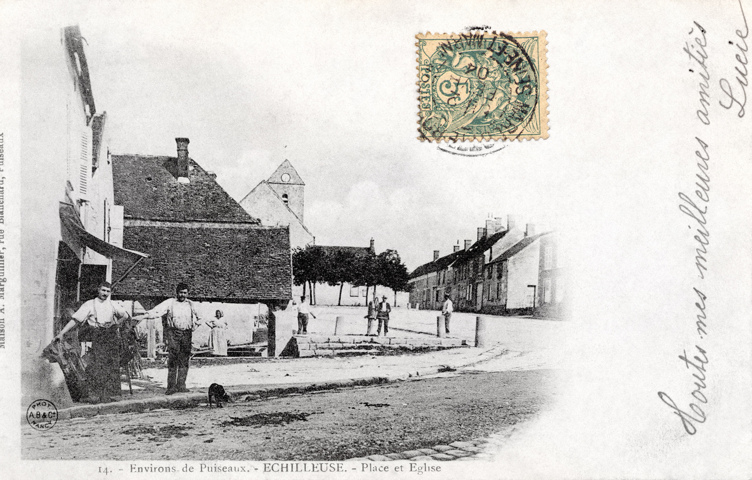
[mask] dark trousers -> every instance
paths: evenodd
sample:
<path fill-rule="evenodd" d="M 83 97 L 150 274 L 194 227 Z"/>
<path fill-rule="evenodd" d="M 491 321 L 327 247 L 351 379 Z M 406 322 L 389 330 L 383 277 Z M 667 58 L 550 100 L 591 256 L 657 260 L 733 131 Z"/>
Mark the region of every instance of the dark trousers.
<path fill-rule="evenodd" d="M 111 328 L 92 328 L 92 343 L 89 364 L 86 369 L 87 382 L 90 394 L 101 398 L 121 394 L 120 379 L 120 344 L 116 326 Z"/>
<path fill-rule="evenodd" d="M 168 327 L 164 333 L 165 340 L 167 344 L 168 358 L 168 369 L 167 390 L 180 390 L 186 388 L 185 383 L 187 376 L 192 345 L 192 330 L 188 329 L 184 330 Z"/>
<path fill-rule="evenodd" d="M 445 322 L 445 329 L 446 333 L 450 333 L 450 322 L 452 314 L 453 313 L 448 312 L 443 314 Z"/>
<path fill-rule="evenodd" d="M 378 328 L 377 335 L 381 334 L 382 326 L 383 324 L 383 329 L 384 335 L 388 335 L 388 327 L 389 317 L 387 316 L 377 316 L 378 322 Z"/>
<path fill-rule="evenodd" d="M 298 334 L 307 334 L 307 327 L 308 323 L 309 315 L 305 313 L 298 313 Z"/>

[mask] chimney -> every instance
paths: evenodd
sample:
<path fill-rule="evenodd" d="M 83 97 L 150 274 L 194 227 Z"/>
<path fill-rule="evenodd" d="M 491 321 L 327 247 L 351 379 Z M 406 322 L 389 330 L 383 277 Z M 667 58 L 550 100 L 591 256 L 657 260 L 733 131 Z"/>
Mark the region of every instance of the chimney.
<path fill-rule="evenodd" d="M 464 250 L 468 250 L 472 243 L 472 241 L 470 239 L 465 239 L 464 242 Z"/>
<path fill-rule="evenodd" d="M 433 261 L 435 261 L 439 259 L 439 250 L 434 250 L 433 253 Z"/>
<path fill-rule="evenodd" d="M 510 230 L 516 228 L 518 223 L 521 223 L 521 219 L 520 216 L 516 215 L 508 215 L 507 218 L 507 229 Z"/>
<path fill-rule="evenodd" d="M 481 239 L 482 238 L 486 236 L 486 229 L 482 227 L 478 227 L 477 230 L 477 240 L 475 241 L 480 241 Z"/>
<path fill-rule="evenodd" d="M 453 246 L 453 253 L 455 253 L 459 251 L 460 247 L 460 246 L 461 245 L 457 244 Z"/>
<path fill-rule="evenodd" d="M 189 176 L 189 169 L 188 150 L 189 138 L 176 138 L 177 148 L 177 172 L 178 182 L 186 184 L 190 183 Z"/>
<path fill-rule="evenodd" d="M 536 234 L 536 225 L 531 223 L 527 223 L 529 224 L 526 224 L 526 229 L 525 236 L 527 237 L 532 236 Z"/>
<path fill-rule="evenodd" d="M 504 222 L 503 218 L 499 217 L 495 217 L 492 219 L 486 219 L 486 229 L 488 235 L 492 235 L 499 232 L 504 230 Z"/>
<path fill-rule="evenodd" d="M 375 242 L 373 238 L 371 238 L 370 241 L 370 250 L 375 253 Z"/>

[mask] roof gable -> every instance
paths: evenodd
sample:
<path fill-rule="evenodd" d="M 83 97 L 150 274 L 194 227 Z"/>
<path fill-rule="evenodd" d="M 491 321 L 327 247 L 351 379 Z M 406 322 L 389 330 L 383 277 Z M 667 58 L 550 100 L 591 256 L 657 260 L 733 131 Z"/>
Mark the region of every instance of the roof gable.
<path fill-rule="evenodd" d="M 193 159 L 189 159 L 189 171 L 190 184 L 180 184 L 176 179 L 177 158 L 164 156 L 120 155 L 111 155 L 112 162 L 115 203 L 124 206 L 124 218 L 150 220 L 184 221 L 236 222 L 258 224 L 258 220 L 252 217 L 199 165 Z"/>
<path fill-rule="evenodd" d="M 267 182 L 274 184 L 284 184 L 305 185 L 302 179 L 296 170 L 286 158 L 283 163 L 279 165 L 273 174 L 268 178 Z M 286 182 L 284 177 L 285 174 L 289 175 L 289 178 Z"/>
<path fill-rule="evenodd" d="M 498 257 L 489 263 L 496 263 L 501 262 L 510 258 L 516 255 L 526 248 L 531 245 L 537 240 L 543 236 L 548 234 L 551 232 L 547 232 L 539 234 L 530 236 L 524 238 L 515 244 L 505 251 Z"/>
<path fill-rule="evenodd" d="M 264 196 L 268 197 L 269 201 L 273 202 L 275 207 L 283 211 L 301 227 L 306 232 L 313 237 L 313 235 L 303 223 L 301 220 L 283 200 L 267 181 L 261 181 L 258 185 L 251 190 L 239 203 L 250 215 L 259 215 L 261 224 L 278 224 L 278 222 L 269 222 L 269 218 L 265 219 L 258 211 L 254 211 L 258 206 L 258 204 L 264 201 Z"/>

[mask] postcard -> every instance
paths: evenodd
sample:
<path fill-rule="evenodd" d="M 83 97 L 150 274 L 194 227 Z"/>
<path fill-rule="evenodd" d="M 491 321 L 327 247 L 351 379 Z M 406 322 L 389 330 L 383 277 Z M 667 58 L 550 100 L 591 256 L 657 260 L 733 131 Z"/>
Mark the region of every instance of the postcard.
<path fill-rule="evenodd" d="M 630 478 L 748 478 L 752 473 L 752 221 L 752 116 L 748 105 L 751 4 L 748 0 L 603 2 L 479 1 L 446 2 L 228 1 L 213 2 L 8 2 L 0 6 L 0 34 L 4 41 L 0 84 L 0 445 L 6 478 Z"/>

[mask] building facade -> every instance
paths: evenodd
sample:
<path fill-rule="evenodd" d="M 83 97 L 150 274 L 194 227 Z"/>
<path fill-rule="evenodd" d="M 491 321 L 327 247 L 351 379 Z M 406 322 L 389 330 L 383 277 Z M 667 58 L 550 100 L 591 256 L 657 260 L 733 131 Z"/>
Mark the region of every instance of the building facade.
<path fill-rule="evenodd" d="M 112 180 L 104 132 L 106 115 L 97 115 L 81 31 L 76 25 L 59 30 L 43 30 L 22 39 L 21 140 L 21 160 L 24 167 L 21 171 L 21 201 L 25 211 L 34 213 L 21 216 L 21 261 L 22 401 L 26 404 L 38 398 L 48 398 L 61 407 L 71 406 L 71 398 L 59 367 L 41 359 L 41 353 L 68 319 L 65 313 L 91 297 L 92 282 L 112 277 L 112 259 L 118 257 L 128 264 L 145 256 L 119 248 L 111 242 L 111 217 L 115 208 L 112 192 Z"/>

